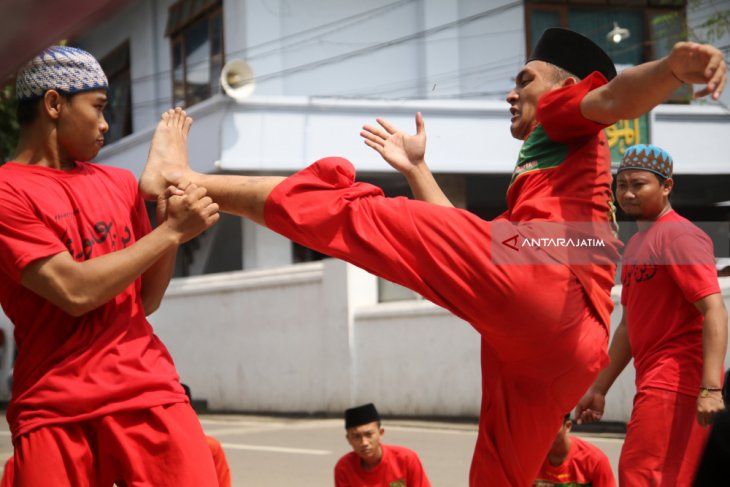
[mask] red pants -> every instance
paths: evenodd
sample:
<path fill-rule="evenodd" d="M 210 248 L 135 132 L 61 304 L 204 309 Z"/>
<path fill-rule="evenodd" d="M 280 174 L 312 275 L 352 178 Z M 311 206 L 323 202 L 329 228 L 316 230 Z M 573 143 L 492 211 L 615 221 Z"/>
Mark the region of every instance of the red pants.
<path fill-rule="evenodd" d="M 550 326 L 537 315 L 534 324 L 544 324 L 546 329 L 542 332 L 533 326 L 533 333 L 544 338 L 544 346 L 535 349 L 531 356 L 524 356 L 512 361 L 501 356 L 499 347 L 489 343 L 488 339 L 482 339 L 482 384 L 483 390 L 479 434 L 470 473 L 470 487 L 528 487 L 532 485 L 562 423 L 564 415 L 570 412 L 607 362 L 606 350 L 608 339 L 605 329 L 593 316 L 590 310 L 585 307 L 572 321 L 566 321 L 563 327 Z M 580 294 L 568 293 L 578 306 L 582 303 Z M 514 345 L 508 353 L 515 354 Z"/>
<path fill-rule="evenodd" d="M 640 486 L 691 487 L 710 429 L 701 427 L 696 421 L 696 397 L 659 389 L 648 388 L 636 393 L 633 409 L 619 463 L 619 484 L 627 487 Z"/>
<path fill-rule="evenodd" d="M 15 439 L 15 483 L 24 487 L 110 487 L 115 483 L 121 487 L 217 487 L 218 484 L 211 454 L 200 424 L 192 408 L 186 402 L 148 409 L 115 413 L 86 421 L 41 427 Z"/>

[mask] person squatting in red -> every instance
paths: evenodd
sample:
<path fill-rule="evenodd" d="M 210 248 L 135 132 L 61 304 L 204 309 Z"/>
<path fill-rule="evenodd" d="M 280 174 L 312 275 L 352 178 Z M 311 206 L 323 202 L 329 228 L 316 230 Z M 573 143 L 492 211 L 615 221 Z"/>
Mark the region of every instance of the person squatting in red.
<path fill-rule="evenodd" d="M 598 46 L 579 34 L 558 28 L 545 31 L 530 59 L 517 75 L 515 88 L 506 97 L 510 106 L 512 135 L 524 142 L 507 196 L 508 210 L 496 221 L 485 221 L 467 211 L 451 207 L 424 162 L 426 136 L 422 118 L 417 114 L 417 135 L 406 135 L 382 120 L 383 130 L 366 126 L 361 136 L 407 179 L 417 200 L 387 197 L 375 186 L 356 182 L 353 164 L 337 156 L 323 159 L 290 177 L 199 174 L 162 151 L 150 158 L 140 180 L 141 191 L 151 197 L 162 193 L 168 184 L 202 186 L 224 211 L 250 219 L 316 251 L 348 261 L 372 273 L 409 288 L 470 323 L 482 336 L 482 401 L 478 436 L 469 477 L 470 486 L 530 487 L 554 439 L 565 411 L 571 410 L 608 361 L 607 348 L 615 265 L 608 253 L 595 262 L 573 264 L 547 255 L 540 264 L 510 265 L 509 251 L 493 234 L 496 226 L 518 222 L 534 234 L 544 222 L 587 222 L 608 227 L 612 217 L 610 159 L 603 128 L 620 119 L 636 117 L 658 105 L 684 82 L 708 83 L 700 93 L 719 97 L 727 79 L 723 54 L 712 46 L 678 42 L 667 57 L 627 69 L 617 76 L 612 62 Z M 616 254 L 613 240 L 606 244 Z"/>
<path fill-rule="evenodd" d="M 622 260 L 622 319 L 614 334 L 609 351 L 611 361 L 578 404 L 575 414 L 583 422 L 594 422 L 603 416 L 606 392 L 633 357 L 636 371 L 636 393 L 619 464 L 619 481 L 621 485 L 691 486 L 709 433 L 708 427 L 716 413 L 724 409 L 722 394 L 723 364 L 727 346 L 727 314 L 718 283 L 712 242 L 706 234 L 671 208 L 670 195 L 673 188 L 673 160 L 667 152 L 653 145 L 635 145 L 626 150 L 617 174 L 616 197 L 623 212 L 637 220 L 639 230 L 628 242 Z"/>
<path fill-rule="evenodd" d="M 12 396 L 6 415 L 13 436 L 15 485 L 67 487 L 146 485 L 199 487 L 217 485 L 212 459 L 200 425 L 182 389 L 170 354 L 154 333 L 146 317 L 157 309 L 171 276 L 178 246 L 213 225 L 218 219 L 217 205 L 205 196 L 205 190 L 192 185 L 184 192 L 162 191 L 157 202 L 158 227 L 153 231 L 135 178 L 129 171 L 88 163 L 101 149 L 108 126 L 102 114 L 107 101 L 107 80 L 96 58 L 76 48 L 54 46 L 37 55 L 17 74 L 18 121 L 22 129 L 16 158 L 0 167 L 0 303 L 13 324 L 18 353 L 13 375 Z M 156 142 L 175 152 L 169 133 L 187 134 L 191 121 L 181 110 L 165 112 L 155 134 Z"/>
<path fill-rule="evenodd" d="M 580 487 L 615 487 L 616 483 L 608 457 L 596 446 L 580 438 L 570 434 L 572 427 L 571 415 L 566 413 L 562 425 L 534 482 L 533 487 L 559 487 L 563 486 Z"/>
<path fill-rule="evenodd" d="M 334 487 L 432 487 L 416 452 L 405 447 L 380 443 L 385 432 L 378 411 L 372 403 L 345 410 L 345 420 L 346 438 L 353 450 L 339 459 L 334 470 Z"/>

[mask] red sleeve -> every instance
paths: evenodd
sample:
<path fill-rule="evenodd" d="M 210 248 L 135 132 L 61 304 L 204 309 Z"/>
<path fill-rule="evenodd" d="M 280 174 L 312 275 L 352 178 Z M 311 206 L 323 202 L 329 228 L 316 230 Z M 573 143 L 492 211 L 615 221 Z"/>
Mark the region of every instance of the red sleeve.
<path fill-rule="evenodd" d="M 335 467 L 334 472 L 334 483 L 335 487 L 350 487 L 348 480 L 348 476 L 346 472 L 347 467 L 345 457 L 342 457 L 338 462 Z"/>
<path fill-rule="evenodd" d="M 355 171 L 351 163 L 343 158 L 327 158 L 319 161 L 283 181 L 272 191 L 265 205 L 264 216 L 268 227 L 292 240 L 325 254 L 345 260 L 374 274 L 414 290 L 433 302 L 448 309 L 461 318 L 472 323 L 484 315 L 480 300 L 473 297 L 490 294 L 488 276 L 494 266 L 491 261 L 490 224 L 466 211 L 403 198 L 386 198 L 380 189 L 372 185 L 354 182 Z"/>
<path fill-rule="evenodd" d="M 608 459 L 603 453 L 602 455 L 598 457 L 591 481 L 592 487 L 616 487 L 616 484 L 612 469 Z"/>
<path fill-rule="evenodd" d="M 715 265 L 714 253 L 711 239 L 698 231 L 689 233 L 673 240 L 665 246 L 668 257 L 667 268 L 674 281 L 681 290 L 685 298 L 692 303 L 712 294 L 721 293 Z"/>
<path fill-rule="evenodd" d="M 36 214 L 30 202 L 11 191 L 7 191 L 5 187 L 0 193 L 0 268 L 3 274 L 20 283 L 22 270 L 33 261 L 60 253 L 68 250 L 52 229 L 47 226 Z"/>
<path fill-rule="evenodd" d="M 431 487 L 431 484 L 416 453 L 412 453 L 409 457 L 408 482 L 407 486 L 424 487 Z"/>
<path fill-rule="evenodd" d="M 217 476 L 219 484 L 219 487 L 231 487 L 231 480 L 230 469 L 222 446 L 218 440 L 210 436 L 206 436 L 206 438 L 212 454 Z"/>
<path fill-rule="evenodd" d="M 580 103 L 587 93 L 607 83 L 606 79 L 600 72 L 594 72 L 576 84 L 553 90 L 543 95 L 538 102 L 537 121 L 545 130 L 551 140 L 558 142 L 564 142 L 594 135 L 607 126 L 587 119 L 581 114 Z"/>

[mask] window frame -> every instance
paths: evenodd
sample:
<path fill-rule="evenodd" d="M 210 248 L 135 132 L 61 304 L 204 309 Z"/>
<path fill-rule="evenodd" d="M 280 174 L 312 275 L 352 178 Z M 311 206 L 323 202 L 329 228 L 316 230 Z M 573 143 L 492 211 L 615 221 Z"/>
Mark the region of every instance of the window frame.
<path fill-rule="evenodd" d="M 189 88 L 188 77 L 188 58 L 185 40 L 185 36 L 189 29 L 203 19 L 207 19 L 209 51 L 207 68 L 210 73 L 214 58 L 219 56 L 221 69 L 225 62 L 225 44 L 223 8 L 221 0 L 209 0 L 204 2 L 198 10 L 190 12 L 188 16 L 180 21 L 180 12 L 174 13 L 190 3 L 190 0 L 180 0 L 169 7 L 168 22 L 166 33 L 170 40 L 171 86 L 171 96 L 173 106 L 181 104 L 184 109 L 211 97 L 215 92 L 214 86 L 217 86 L 218 80 L 210 77 L 207 87 L 207 92 L 202 100 L 194 99 Z M 182 98 L 177 98 L 175 89 L 178 82 L 175 77 L 175 51 L 178 44 L 180 49 L 182 73 Z M 211 34 L 216 19 L 220 19 L 221 32 L 220 41 L 220 52 L 212 53 L 213 45 Z"/>
<path fill-rule="evenodd" d="M 627 0 L 622 2 L 606 0 L 589 1 L 571 0 L 559 3 L 547 1 L 527 1 L 524 8 L 525 22 L 525 35 L 526 59 L 531 55 L 533 41 L 532 36 L 532 15 L 534 11 L 557 11 L 560 15 L 560 27 L 568 28 L 569 9 L 594 11 L 598 10 L 605 11 L 609 10 L 636 11 L 642 14 L 644 32 L 651 36 L 652 31 L 651 19 L 658 15 L 670 13 L 679 13 L 681 18 L 681 25 L 684 33 L 687 29 L 686 0 L 679 0 L 682 4 L 673 6 L 661 6 L 651 5 L 652 1 L 646 0 L 642 2 Z M 642 57 L 642 62 L 646 62 L 656 58 L 653 39 L 650 37 L 643 42 Z"/>

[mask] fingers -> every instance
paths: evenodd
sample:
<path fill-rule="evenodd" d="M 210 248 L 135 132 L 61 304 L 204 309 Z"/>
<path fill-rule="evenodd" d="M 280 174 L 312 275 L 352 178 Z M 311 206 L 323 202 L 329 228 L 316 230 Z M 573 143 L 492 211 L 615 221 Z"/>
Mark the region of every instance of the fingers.
<path fill-rule="evenodd" d="M 367 138 L 365 138 L 364 143 L 382 155 L 384 150 L 384 149 L 383 145 L 372 141 Z"/>
<path fill-rule="evenodd" d="M 602 413 L 598 411 L 589 408 L 581 412 L 579 417 L 576 413 L 576 422 L 579 424 L 587 424 L 596 422 L 600 421 L 602 417 Z"/>
<path fill-rule="evenodd" d="M 376 121 L 386 130 L 388 134 L 393 134 L 399 131 L 396 128 L 388 122 L 385 120 L 377 117 Z"/>
<path fill-rule="evenodd" d="M 167 199 L 171 197 L 172 196 L 181 196 L 185 193 L 183 189 L 176 186 L 171 185 L 167 187 L 165 191 L 159 198 Z"/>
<path fill-rule="evenodd" d="M 382 146 L 385 142 L 385 139 L 389 136 L 377 128 L 367 125 L 366 124 L 360 134 L 363 138 L 375 144 Z"/>
<path fill-rule="evenodd" d="M 706 85 L 694 93 L 694 97 L 698 98 L 710 95 L 715 100 L 719 99 L 727 84 L 727 66 L 722 52 L 715 47 L 707 44 L 685 43 L 679 43 L 675 46 L 678 54 L 676 60 L 677 66 L 683 74 L 677 77 L 688 83 L 701 84 Z"/>
<path fill-rule="evenodd" d="M 416 115 L 416 131 L 417 135 L 425 135 L 425 126 L 421 112 L 417 112 Z"/>

